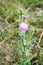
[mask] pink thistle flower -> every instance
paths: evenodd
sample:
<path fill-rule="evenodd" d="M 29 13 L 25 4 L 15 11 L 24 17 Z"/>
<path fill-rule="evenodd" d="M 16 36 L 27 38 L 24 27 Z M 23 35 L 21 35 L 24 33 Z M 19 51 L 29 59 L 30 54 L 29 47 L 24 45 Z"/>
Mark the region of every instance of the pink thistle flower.
<path fill-rule="evenodd" d="M 22 22 L 21 24 L 20 22 L 19 28 L 20 30 L 26 32 L 28 29 L 28 25 L 26 23 Z"/>

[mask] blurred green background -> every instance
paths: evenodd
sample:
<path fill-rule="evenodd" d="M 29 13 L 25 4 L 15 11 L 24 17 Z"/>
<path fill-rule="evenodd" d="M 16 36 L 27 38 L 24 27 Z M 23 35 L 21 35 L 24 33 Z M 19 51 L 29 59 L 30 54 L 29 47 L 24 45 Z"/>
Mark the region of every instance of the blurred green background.
<path fill-rule="evenodd" d="M 30 27 L 32 26 L 35 27 L 35 33 L 33 37 L 33 42 L 34 40 L 33 44 L 33 48 L 31 54 L 31 58 L 33 59 L 30 60 L 32 65 L 43 65 L 43 0 L 0 0 L 0 65 L 19 65 L 20 58 L 22 58 L 22 54 L 18 53 L 18 49 L 19 51 L 18 47 L 20 46 L 21 48 L 21 44 L 18 43 L 22 43 L 21 42 L 20 38 L 18 34 L 18 30 L 19 20 L 18 21 L 19 17 L 19 13 L 20 9 L 23 9 L 24 15 L 27 15 L 28 18 L 27 21 Z M 27 39 L 28 37 L 29 31 L 27 32 L 26 33 Z M 39 43 L 40 48 L 37 47 L 38 41 Z"/>

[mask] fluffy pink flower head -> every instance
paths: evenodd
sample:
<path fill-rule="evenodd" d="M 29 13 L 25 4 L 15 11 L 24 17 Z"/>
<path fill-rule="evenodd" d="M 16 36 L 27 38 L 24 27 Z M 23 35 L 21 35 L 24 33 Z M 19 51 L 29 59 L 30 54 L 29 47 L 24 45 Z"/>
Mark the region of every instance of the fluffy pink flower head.
<path fill-rule="evenodd" d="M 28 18 L 25 16 L 23 16 L 23 19 L 26 20 Z"/>
<path fill-rule="evenodd" d="M 20 22 L 19 28 L 20 30 L 26 32 L 28 29 L 28 24 L 27 24 L 23 22 L 21 24 Z"/>

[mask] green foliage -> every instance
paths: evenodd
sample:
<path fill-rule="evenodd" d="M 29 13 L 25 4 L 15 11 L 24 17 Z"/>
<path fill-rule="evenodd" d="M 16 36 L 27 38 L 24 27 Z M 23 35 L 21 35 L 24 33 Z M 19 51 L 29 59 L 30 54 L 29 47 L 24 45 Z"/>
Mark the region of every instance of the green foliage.
<path fill-rule="evenodd" d="M 33 12 L 33 11 L 28 12 L 29 16 L 29 24 L 33 25 L 37 27 L 37 26 L 42 27 L 43 27 L 43 10 L 41 8 L 40 12 L 38 9 L 38 12 L 36 7 L 36 11 Z"/>
<path fill-rule="evenodd" d="M 11 18 L 12 20 L 16 18 L 18 17 L 14 15 L 18 14 L 17 13 L 16 6 L 14 5 L 15 4 L 9 1 L 4 1 L 6 2 L 0 2 L 0 16 L 3 18 L 8 18 L 6 19 Z"/>
<path fill-rule="evenodd" d="M 20 2 L 26 7 L 32 7 L 30 8 L 38 7 L 42 7 L 43 5 L 43 0 L 17 0 Z"/>
<path fill-rule="evenodd" d="M 31 64 L 27 59 L 23 59 L 22 61 L 21 59 L 20 65 L 31 65 Z"/>

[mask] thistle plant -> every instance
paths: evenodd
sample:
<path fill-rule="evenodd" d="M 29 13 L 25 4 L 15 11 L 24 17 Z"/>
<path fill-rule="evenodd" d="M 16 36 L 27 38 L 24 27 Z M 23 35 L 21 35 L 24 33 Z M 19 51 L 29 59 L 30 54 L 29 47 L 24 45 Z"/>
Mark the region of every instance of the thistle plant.
<path fill-rule="evenodd" d="M 22 54 L 24 55 L 23 58 L 21 59 L 20 65 L 31 65 L 31 63 L 29 57 L 30 57 L 30 53 L 32 49 L 32 43 L 31 40 L 35 30 L 34 27 L 32 27 L 29 29 L 29 25 L 25 21 L 28 18 L 26 16 L 22 16 L 23 14 L 19 16 L 21 17 L 21 20 L 20 20 L 21 22 L 19 23 L 19 35 L 21 40 L 22 40 L 22 46 L 23 46 Z M 28 35 L 28 39 L 26 39 L 26 31 L 28 31 L 29 30 L 29 35 Z M 29 49 L 26 48 L 29 47 Z M 23 20 L 22 19 L 23 19 Z M 30 47 L 29 47 L 30 46 Z"/>

